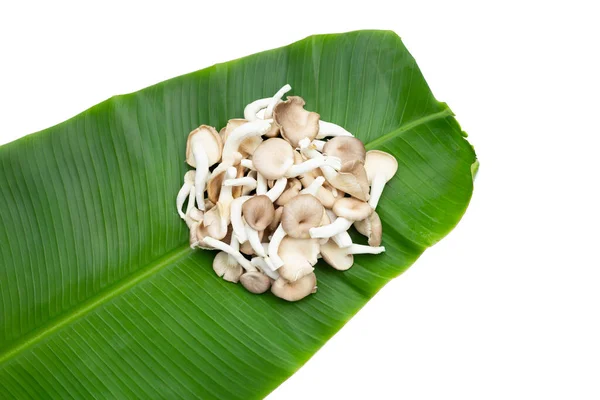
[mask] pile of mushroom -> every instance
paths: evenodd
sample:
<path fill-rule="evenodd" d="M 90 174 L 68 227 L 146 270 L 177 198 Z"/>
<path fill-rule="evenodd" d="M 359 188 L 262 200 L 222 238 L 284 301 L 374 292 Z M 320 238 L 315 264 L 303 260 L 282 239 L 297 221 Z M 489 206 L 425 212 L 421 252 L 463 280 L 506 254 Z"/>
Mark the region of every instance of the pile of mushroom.
<path fill-rule="evenodd" d="M 214 127 L 203 125 L 189 133 L 185 161 L 195 169 L 187 172 L 176 200 L 178 213 L 190 229 L 190 247 L 221 251 L 214 257 L 213 268 L 217 275 L 230 282 L 240 282 L 251 293 L 263 293 L 270 289 L 274 295 L 289 301 L 297 301 L 316 291 L 317 285 L 314 266 L 320 258 L 337 270 L 346 270 L 353 266 L 353 254 L 377 254 L 383 252 L 381 222 L 375 210 L 385 185 L 397 171 L 397 161 L 390 154 L 376 150 L 366 151 L 362 142 L 340 126 L 321 120 L 319 114 L 304 109 L 305 101 L 296 95 L 281 99 L 292 88 L 287 84 L 272 97 L 257 100 L 245 106 L 244 119 L 231 119 L 219 133 Z M 368 246 L 353 243 L 348 231 L 352 225 L 368 239 Z"/>

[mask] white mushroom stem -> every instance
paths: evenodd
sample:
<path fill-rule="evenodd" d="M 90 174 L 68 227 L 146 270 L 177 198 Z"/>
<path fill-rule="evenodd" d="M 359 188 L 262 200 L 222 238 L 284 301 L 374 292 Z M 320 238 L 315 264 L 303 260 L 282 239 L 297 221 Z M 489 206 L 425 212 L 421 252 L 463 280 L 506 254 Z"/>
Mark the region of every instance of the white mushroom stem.
<path fill-rule="evenodd" d="M 225 174 L 225 178 L 222 185 L 220 194 L 219 195 L 218 202 L 224 204 L 228 209 L 230 206 L 230 204 L 233 200 L 232 190 L 232 186 L 225 185 L 225 182 L 228 181 L 234 180 L 233 177 L 235 177 L 237 173 L 236 167 L 229 167 Z"/>
<path fill-rule="evenodd" d="M 189 195 L 188 202 L 184 219 L 189 228 L 191 228 L 191 226 L 195 219 L 191 216 L 191 213 L 193 209 L 198 210 L 198 212 L 200 212 L 195 206 L 195 186 L 192 185 L 190 189 Z"/>
<path fill-rule="evenodd" d="M 301 194 L 310 194 L 314 196 L 316 196 L 319 189 L 323 184 L 325 182 L 325 178 L 323 176 L 319 176 L 313 180 L 310 185 L 299 192 Z"/>
<path fill-rule="evenodd" d="M 279 247 L 283 238 L 287 235 L 283 228 L 281 222 L 278 227 L 273 234 L 270 242 L 268 248 L 268 254 L 271 261 L 275 271 L 279 268 L 284 264 L 283 260 L 279 257 L 278 252 Z"/>
<path fill-rule="evenodd" d="M 242 207 L 245 202 L 251 198 L 251 196 L 242 196 L 233 200 L 230 205 L 231 209 L 230 215 L 233 232 L 232 236 L 236 236 L 237 240 L 241 243 L 245 243 L 248 239 L 246 235 L 244 224 L 242 217 Z"/>
<path fill-rule="evenodd" d="M 373 178 L 372 183 L 371 181 L 370 195 L 368 203 L 374 209 L 376 209 L 384 188 L 387 182 L 383 174 L 376 174 Z"/>
<path fill-rule="evenodd" d="M 286 84 L 278 91 L 276 93 L 271 99 L 265 111 L 264 116 L 265 119 L 273 117 L 272 116 L 273 110 L 276 104 L 280 102 L 284 94 L 288 92 L 292 89 L 290 85 Z"/>
<path fill-rule="evenodd" d="M 267 180 L 264 176 L 259 173 L 257 173 L 257 181 L 256 194 L 258 195 L 262 195 L 267 193 L 268 186 L 267 185 Z"/>
<path fill-rule="evenodd" d="M 338 157 L 326 156 L 321 156 L 319 157 L 315 157 L 302 163 L 293 165 L 286 171 L 285 176 L 289 178 L 296 177 L 305 173 L 313 170 L 317 168 L 321 168 L 326 166 L 331 168 L 337 170 L 341 169 L 341 161 Z"/>
<path fill-rule="evenodd" d="M 260 257 L 255 257 L 251 259 L 251 264 L 255 267 L 260 270 L 266 275 L 272 279 L 276 280 L 279 278 L 279 274 L 270 267 L 265 259 Z"/>
<path fill-rule="evenodd" d="M 313 140 L 311 143 L 318 151 L 323 152 L 323 149 L 326 142 L 322 140 Z"/>
<path fill-rule="evenodd" d="M 256 188 L 257 184 L 257 180 L 251 177 L 243 177 L 241 178 L 237 178 L 224 180 L 223 185 L 226 186 L 248 186 L 252 189 Z"/>
<path fill-rule="evenodd" d="M 348 254 L 381 254 L 379 253 L 385 252 L 385 247 L 383 246 L 376 247 L 364 245 L 357 244 L 353 244 L 346 249 L 346 250 Z"/>
<path fill-rule="evenodd" d="M 247 224 L 245 224 L 245 229 L 246 235 L 251 246 L 255 253 L 256 254 L 261 257 L 266 257 L 267 255 L 262 244 L 257 230 L 254 229 Z"/>
<path fill-rule="evenodd" d="M 341 136 L 353 136 L 352 134 L 342 127 L 333 123 L 328 122 L 321 120 L 319 122 L 319 131 L 315 139 L 322 139 L 326 137 Z"/>
<path fill-rule="evenodd" d="M 195 176 L 195 170 L 190 170 L 185 173 L 184 178 L 184 183 L 177 195 L 176 202 L 178 212 L 181 218 L 185 220 L 185 214 L 183 211 L 183 205 L 186 199 L 189 195 L 191 190 L 194 186 Z"/>
<path fill-rule="evenodd" d="M 273 186 L 266 194 L 272 202 L 275 202 L 281 195 L 284 191 L 286 187 L 287 182 L 287 178 L 283 177 L 276 180 L 274 185 Z"/>
<path fill-rule="evenodd" d="M 310 228 L 309 233 L 312 238 L 329 238 L 346 231 L 350 228 L 353 222 L 347 219 L 342 217 L 338 217 L 335 221 L 329 224 L 319 227 Z"/>
<path fill-rule="evenodd" d="M 257 270 L 238 250 L 234 250 L 231 246 L 221 241 L 208 236 L 203 239 L 204 243 L 216 249 L 223 251 L 227 253 L 231 256 L 248 272 Z"/>
<path fill-rule="evenodd" d="M 240 162 L 240 163 L 242 166 L 243 167 L 251 170 L 255 170 L 252 160 L 248 159 L 242 159 Z"/>
<path fill-rule="evenodd" d="M 230 246 L 233 250 L 238 251 L 239 251 L 239 241 L 238 241 L 236 236 L 235 235 L 231 235 Z M 229 254 L 228 257 L 229 260 L 232 264 L 235 260 L 236 261 L 234 257 L 233 256 Z"/>
<path fill-rule="evenodd" d="M 327 165 L 325 165 L 320 167 L 322 173 L 326 180 L 331 182 L 335 179 L 338 173 L 335 169 Z M 317 159 L 324 156 L 320 152 L 315 149 L 311 148 L 310 146 L 306 147 L 302 147 L 301 143 L 301 153 L 310 159 Z"/>
<path fill-rule="evenodd" d="M 267 107 L 271 103 L 272 98 L 262 98 L 264 99 L 259 99 L 247 105 L 244 110 L 244 118 L 249 121 L 254 121 L 258 119 L 257 115 L 259 111 Z"/>
<path fill-rule="evenodd" d="M 340 248 L 346 248 L 350 247 L 353 243 L 351 238 L 347 231 L 343 232 L 333 236 L 332 239 L 337 245 Z"/>
<path fill-rule="evenodd" d="M 193 156 L 194 156 L 196 166 L 195 183 L 194 183 L 196 191 L 196 202 L 199 209 L 203 211 L 205 210 L 204 199 L 204 192 L 206 187 L 206 183 L 209 172 L 209 165 L 207 155 L 202 147 L 202 142 L 194 136 L 191 143 Z"/>

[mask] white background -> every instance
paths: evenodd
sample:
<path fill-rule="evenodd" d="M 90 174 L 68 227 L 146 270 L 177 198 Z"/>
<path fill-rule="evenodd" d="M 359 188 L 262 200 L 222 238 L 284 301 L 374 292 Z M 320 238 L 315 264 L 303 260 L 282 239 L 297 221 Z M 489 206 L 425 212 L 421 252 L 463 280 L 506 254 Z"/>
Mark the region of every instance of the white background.
<path fill-rule="evenodd" d="M 600 81 L 598 12 L 592 8 L 593 1 L 536 2 L 530 1 L 435 1 L 387 2 L 368 0 L 355 6 L 306 1 L 282 0 L 235 4 L 227 1 L 146 3 L 110 2 L 2 2 L 0 6 L 0 143 L 4 143 L 62 121 L 113 95 L 134 91 L 154 83 L 213 64 L 293 42 L 308 35 L 368 28 L 392 29 L 399 34 L 416 59 L 437 98 L 449 103 L 477 151 L 481 165 L 471 206 L 459 226 L 400 277 L 389 284 L 294 376 L 270 395 L 268 399 L 600 399 L 600 204 L 599 189 Z"/>

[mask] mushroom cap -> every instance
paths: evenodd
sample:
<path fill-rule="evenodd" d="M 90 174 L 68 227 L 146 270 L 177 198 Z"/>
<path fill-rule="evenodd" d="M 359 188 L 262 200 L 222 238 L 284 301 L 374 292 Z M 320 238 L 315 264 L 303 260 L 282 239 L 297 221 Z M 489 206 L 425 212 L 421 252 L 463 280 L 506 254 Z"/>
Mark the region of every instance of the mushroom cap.
<path fill-rule="evenodd" d="M 209 200 L 215 204 L 217 204 L 220 193 L 225 174 L 225 171 L 223 171 L 213 176 L 207 181 L 207 196 Z M 233 189 L 232 192 L 233 194 Z"/>
<path fill-rule="evenodd" d="M 323 149 L 323 153 L 329 156 L 334 156 L 340 158 L 343 164 L 346 162 L 355 160 L 365 162 L 366 152 L 363 142 L 355 137 L 347 136 L 336 136 L 326 142 Z"/>
<path fill-rule="evenodd" d="M 239 281 L 240 277 L 243 273 L 243 268 L 225 252 L 221 251 L 215 257 L 213 261 L 213 269 L 217 275 L 227 281 L 235 283 Z"/>
<path fill-rule="evenodd" d="M 335 175 L 334 179 L 327 181 L 335 188 L 360 200 L 367 201 L 369 198 L 369 182 L 366 171 L 362 162 L 355 160 L 344 163 L 339 173 Z"/>
<path fill-rule="evenodd" d="M 259 195 L 253 197 L 245 202 L 242 206 L 242 213 L 246 222 L 249 226 L 258 231 L 262 231 L 268 227 L 274 218 L 275 210 L 272 201 L 265 195 Z"/>
<path fill-rule="evenodd" d="M 293 163 L 294 155 L 293 149 L 288 142 L 280 138 L 271 138 L 264 141 L 255 149 L 252 161 L 256 170 L 267 179 L 278 179 L 284 176 L 285 173 Z"/>
<path fill-rule="evenodd" d="M 316 227 L 320 224 L 324 208 L 317 198 L 309 194 L 301 194 L 290 200 L 284 207 L 281 219 L 281 223 L 286 234 L 294 238 L 301 238 L 305 239 L 310 238 L 309 231 L 310 228 Z"/>
<path fill-rule="evenodd" d="M 351 197 L 345 197 L 337 200 L 334 204 L 332 210 L 337 216 L 345 218 L 352 221 L 358 221 L 363 220 L 369 216 L 373 211 L 371 207 L 367 202 L 361 201 Z"/>
<path fill-rule="evenodd" d="M 217 203 L 214 207 L 207 211 L 204 215 L 204 219 L 202 224 L 202 228 L 206 235 L 218 240 L 222 239 L 226 236 L 228 228 L 229 205 L 225 205 L 221 203 Z"/>
<path fill-rule="evenodd" d="M 191 167 L 196 167 L 194 156 L 192 150 L 192 141 L 196 141 L 200 140 L 201 146 L 205 151 L 208 161 L 209 167 L 220 161 L 222 153 L 223 145 L 221 138 L 215 128 L 207 125 L 202 125 L 192 131 L 191 131 L 187 138 L 186 153 L 186 161 Z"/>
<path fill-rule="evenodd" d="M 316 196 L 318 200 L 322 203 L 325 208 L 329 208 L 333 207 L 333 205 L 336 199 L 333 195 L 332 192 L 323 185 L 317 191 Z M 315 177 L 312 173 L 308 173 L 301 176 L 300 179 L 303 187 L 306 188 L 314 181 Z"/>
<path fill-rule="evenodd" d="M 294 282 L 289 282 L 282 278 L 277 279 L 272 285 L 271 290 L 274 295 L 289 302 L 297 301 L 311 294 L 316 292 L 316 276 L 313 272 L 307 275 Z"/>
<path fill-rule="evenodd" d="M 312 141 L 318 133 L 319 129 L 319 123 L 320 115 L 314 112 L 310 112 L 304 109 L 305 100 L 298 96 L 288 96 L 286 101 L 278 103 L 274 108 L 273 113 L 274 122 L 279 126 L 281 135 L 284 138 L 295 148 L 298 147 L 298 142 L 307 136 Z"/>
<path fill-rule="evenodd" d="M 369 183 L 371 183 L 376 175 L 383 175 L 387 183 L 395 174 L 397 172 L 398 166 L 397 160 L 391 154 L 377 150 L 371 150 L 366 153 L 365 165 L 364 165 L 367 175 Z"/>
<path fill-rule="evenodd" d="M 318 239 L 298 239 L 287 236 L 282 240 L 277 252 L 285 264 L 278 269 L 280 276 L 289 281 L 293 282 L 314 271 L 313 265 L 317 264 L 320 247 Z"/>
<path fill-rule="evenodd" d="M 240 281 L 245 288 L 251 293 L 260 294 L 266 292 L 270 288 L 271 284 L 271 280 L 265 275 L 260 272 L 256 271 L 250 271 L 245 273 L 240 277 Z"/>
<path fill-rule="evenodd" d="M 297 196 L 302 188 L 301 182 L 295 178 L 291 178 L 287 180 L 286 187 L 285 191 L 278 197 L 275 203 L 279 206 L 283 206 L 289 202 L 293 198 Z"/>
<path fill-rule="evenodd" d="M 337 245 L 334 241 L 330 239 L 327 243 L 323 244 L 320 249 L 321 255 L 325 262 L 337 270 L 344 271 L 349 269 L 353 265 L 354 259 L 353 254 L 348 254 L 347 250 L 339 247 Z"/>
<path fill-rule="evenodd" d="M 367 237 L 369 246 L 376 247 L 381 245 L 382 237 L 382 226 L 381 221 L 376 211 L 373 211 L 371 215 L 367 218 L 363 220 L 354 222 L 354 225 L 358 232 Z"/>

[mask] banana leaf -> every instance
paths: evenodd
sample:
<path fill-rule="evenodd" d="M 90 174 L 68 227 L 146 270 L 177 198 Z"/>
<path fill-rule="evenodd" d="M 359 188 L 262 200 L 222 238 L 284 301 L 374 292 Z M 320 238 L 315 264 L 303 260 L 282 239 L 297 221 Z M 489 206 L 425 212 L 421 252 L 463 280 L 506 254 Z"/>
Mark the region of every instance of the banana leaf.
<path fill-rule="evenodd" d="M 445 236 L 459 221 L 471 199 L 476 156 L 449 107 L 435 99 L 414 60 L 396 34 L 386 31 L 358 31 L 341 34 L 312 36 L 291 45 L 220 64 L 154 85 L 135 93 L 112 97 L 63 123 L 0 147 L 0 398 L 145 398 L 194 398 L 247 399 L 263 397 L 296 371 L 389 281 L 403 272 L 429 247 Z M 387 186 L 378 207 L 384 230 L 385 254 L 356 256 L 354 268 L 342 273 L 320 263 L 317 267 L 318 292 L 299 302 L 290 304 L 269 294 L 254 295 L 217 277 L 211 268 L 214 252 L 189 249 L 187 228 L 176 213 L 175 198 L 187 168 L 184 158 L 187 133 L 202 123 L 221 128 L 230 118 L 242 116 L 244 106 L 254 99 L 270 96 L 285 83 L 325 120 L 340 124 L 364 141 L 367 148 L 387 151 L 397 158 L 400 170 Z"/>

